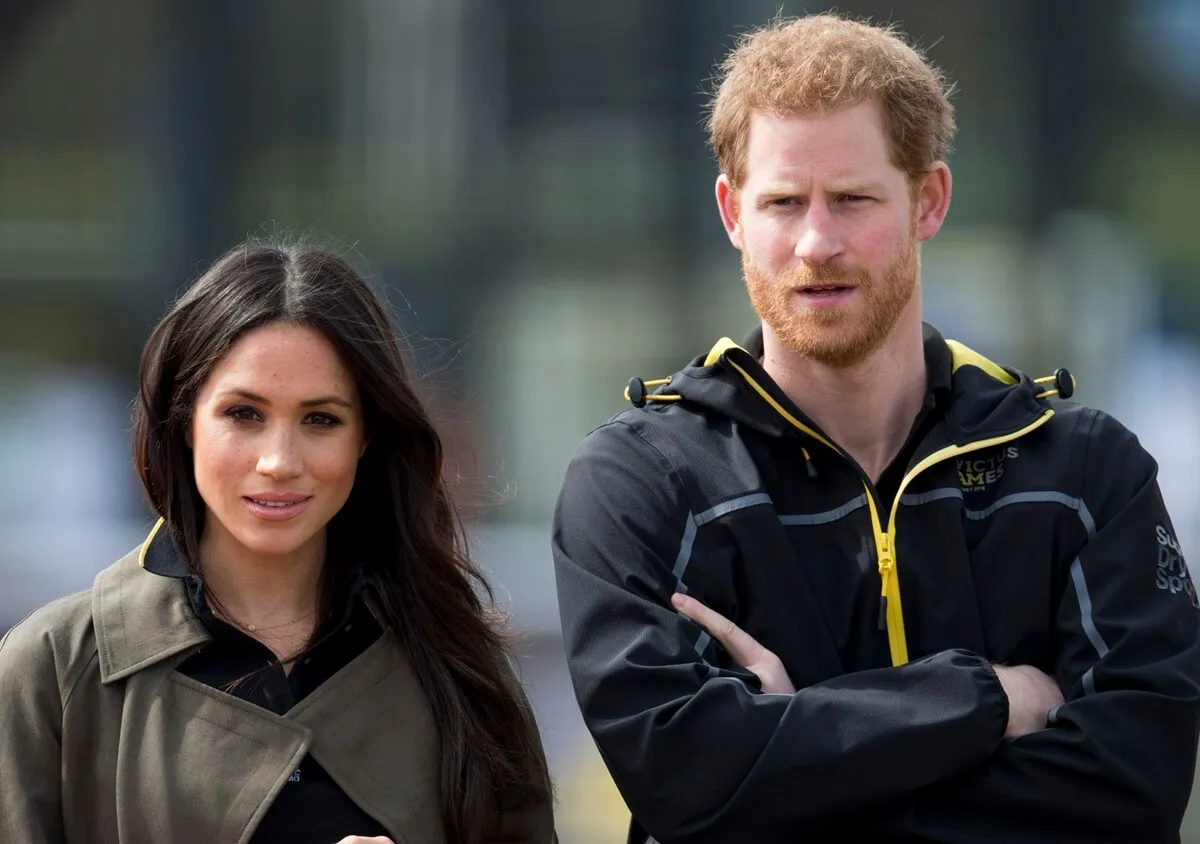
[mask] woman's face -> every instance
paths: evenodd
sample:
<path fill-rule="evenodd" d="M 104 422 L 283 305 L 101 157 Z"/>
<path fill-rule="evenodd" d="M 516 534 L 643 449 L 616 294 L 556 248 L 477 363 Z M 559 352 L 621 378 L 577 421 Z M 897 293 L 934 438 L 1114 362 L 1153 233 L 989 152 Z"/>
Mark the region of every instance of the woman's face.
<path fill-rule="evenodd" d="M 248 331 L 239 338 L 201 386 L 190 425 L 188 441 L 192 449 L 196 484 L 207 509 L 206 532 L 217 547 L 241 547 L 256 556 L 285 556 L 323 546 L 326 526 L 347 500 L 353 486 L 357 464 L 366 446 L 362 408 L 355 381 L 330 342 L 317 330 L 302 326 L 271 324 Z"/>

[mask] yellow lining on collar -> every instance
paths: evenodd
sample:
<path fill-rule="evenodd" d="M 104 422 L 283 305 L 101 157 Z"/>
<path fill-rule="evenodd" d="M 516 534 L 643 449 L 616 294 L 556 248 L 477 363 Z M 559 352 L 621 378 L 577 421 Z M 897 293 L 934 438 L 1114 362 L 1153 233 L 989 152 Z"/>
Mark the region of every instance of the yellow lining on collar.
<path fill-rule="evenodd" d="M 721 337 L 714 345 L 705 359 L 704 366 L 710 366 L 716 363 L 722 356 L 727 351 L 734 348 L 741 349 L 740 345 L 728 337 Z"/>
<path fill-rule="evenodd" d="M 960 367 L 968 365 L 976 367 L 1002 383 L 1011 385 L 1017 383 L 1017 379 L 1002 367 L 974 350 L 955 340 L 946 339 L 945 343 L 952 353 L 952 371 L 957 371 Z"/>
<path fill-rule="evenodd" d="M 165 522 L 165 519 L 159 518 L 142 544 L 138 554 L 138 562 L 140 567 L 144 568 L 147 551 L 151 543 Z"/>

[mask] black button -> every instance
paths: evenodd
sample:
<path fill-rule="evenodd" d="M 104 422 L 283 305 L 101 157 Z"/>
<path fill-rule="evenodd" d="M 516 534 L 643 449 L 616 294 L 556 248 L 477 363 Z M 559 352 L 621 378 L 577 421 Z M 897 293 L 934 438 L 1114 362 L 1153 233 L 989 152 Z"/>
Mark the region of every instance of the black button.
<path fill-rule="evenodd" d="M 1058 394 L 1061 399 L 1068 399 L 1073 395 L 1074 389 L 1074 380 L 1069 371 L 1065 368 L 1059 368 L 1054 373 L 1055 384 Z"/>
<path fill-rule="evenodd" d="M 635 376 L 628 381 L 629 400 L 634 407 L 640 408 L 645 406 L 647 393 L 645 384 L 643 380 Z"/>

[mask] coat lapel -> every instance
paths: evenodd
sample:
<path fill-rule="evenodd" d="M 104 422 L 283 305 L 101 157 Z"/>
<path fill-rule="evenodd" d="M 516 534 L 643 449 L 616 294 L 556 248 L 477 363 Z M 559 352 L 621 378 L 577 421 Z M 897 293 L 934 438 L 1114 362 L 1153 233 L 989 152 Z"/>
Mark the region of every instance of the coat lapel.
<path fill-rule="evenodd" d="M 182 842 L 248 842 L 286 781 L 308 752 L 312 734 L 305 727 L 173 671 L 165 684 L 161 671 L 151 671 L 132 674 L 126 685 L 126 711 L 138 713 L 140 722 L 133 731 L 154 741 L 122 743 L 138 747 L 127 779 L 141 782 L 142 792 L 170 795 L 168 800 L 157 801 L 153 813 L 141 801 L 132 806 L 122 803 L 126 828 L 143 830 L 131 839 Z"/>
<path fill-rule="evenodd" d="M 369 648 L 291 710 L 287 717 L 313 731 L 312 755 L 356 804 L 386 827 L 404 844 L 439 844 L 444 840 L 439 799 L 438 735 L 433 716 L 417 678 L 399 643 L 391 633 L 385 633 Z"/>

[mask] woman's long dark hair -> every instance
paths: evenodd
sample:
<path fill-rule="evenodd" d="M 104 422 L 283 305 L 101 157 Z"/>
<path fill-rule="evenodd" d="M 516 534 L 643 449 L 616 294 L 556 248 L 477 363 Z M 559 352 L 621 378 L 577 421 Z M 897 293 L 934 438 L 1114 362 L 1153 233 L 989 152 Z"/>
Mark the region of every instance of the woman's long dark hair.
<path fill-rule="evenodd" d="M 195 565 L 206 510 L 194 480 L 192 457 L 185 436 L 199 390 L 219 360 L 246 330 L 274 323 L 310 326 L 328 338 L 357 380 L 370 442 L 346 504 L 329 524 L 327 567 L 363 566 L 388 627 L 406 650 L 431 707 L 439 732 L 443 822 L 448 842 L 474 844 L 496 826 L 499 806 L 551 800 L 549 777 L 535 722 L 516 681 L 509 674 L 503 627 L 490 605 L 491 592 L 482 574 L 466 556 L 462 527 L 443 476 L 443 444 L 414 388 L 395 327 L 367 284 L 342 257 L 318 247 L 246 244 L 229 251 L 199 278 L 155 328 L 143 352 L 133 434 L 135 464 L 152 507 L 167 522 L 188 559 Z"/>

